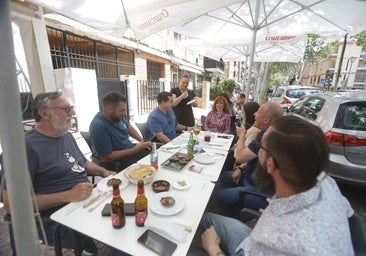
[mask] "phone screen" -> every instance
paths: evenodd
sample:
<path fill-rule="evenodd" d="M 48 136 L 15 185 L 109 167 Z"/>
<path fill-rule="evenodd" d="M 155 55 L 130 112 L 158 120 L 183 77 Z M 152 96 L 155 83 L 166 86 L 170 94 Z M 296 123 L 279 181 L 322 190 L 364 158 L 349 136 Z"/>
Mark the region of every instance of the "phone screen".
<path fill-rule="evenodd" d="M 134 203 L 125 203 L 124 205 L 125 215 L 128 216 L 133 216 L 135 211 L 134 207 Z M 110 210 L 110 203 L 106 203 L 104 207 L 101 214 L 103 215 L 101 216 L 109 216 L 111 215 Z"/>
<path fill-rule="evenodd" d="M 160 255 L 165 256 L 171 256 L 176 248 L 177 244 L 167 239 L 152 231 L 148 229 L 138 238 L 138 242 L 141 243 L 147 247 L 154 251 Z"/>

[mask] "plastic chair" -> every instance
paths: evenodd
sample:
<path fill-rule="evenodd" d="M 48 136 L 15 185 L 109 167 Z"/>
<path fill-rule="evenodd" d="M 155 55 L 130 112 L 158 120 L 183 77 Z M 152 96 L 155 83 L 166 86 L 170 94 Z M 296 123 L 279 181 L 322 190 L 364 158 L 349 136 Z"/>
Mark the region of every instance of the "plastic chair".
<path fill-rule="evenodd" d="M 121 168 L 119 163 L 117 162 L 103 162 L 92 154 L 91 158 L 93 162 L 109 170 L 112 170 L 117 172 L 121 171 Z M 93 153 L 92 148 L 92 144 L 90 136 L 90 133 L 85 131 L 80 131 L 80 133 L 85 140 L 89 147 L 92 153 Z M 94 175 L 93 177 L 92 175 L 92 183 L 94 183 L 95 179 Z"/>
<path fill-rule="evenodd" d="M 148 139 L 149 138 L 148 133 L 148 127 L 147 122 L 143 122 L 145 123 L 136 123 L 136 125 L 138 128 L 141 134 L 144 139 Z"/>

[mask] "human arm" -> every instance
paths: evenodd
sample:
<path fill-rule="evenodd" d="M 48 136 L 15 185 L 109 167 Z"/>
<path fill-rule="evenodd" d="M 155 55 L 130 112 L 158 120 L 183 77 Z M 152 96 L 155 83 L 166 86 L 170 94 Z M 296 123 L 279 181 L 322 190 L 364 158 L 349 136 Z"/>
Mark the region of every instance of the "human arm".
<path fill-rule="evenodd" d="M 189 131 L 193 130 L 193 127 L 190 127 L 177 123 L 176 128 L 177 131 L 185 131 L 183 130 Z"/>
<path fill-rule="evenodd" d="M 47 194 L 35 194 L 35 200 L 37 204 L 40 211 L 46 210 L 54 207 L 72 202 L 75 202 L 87 199 L 91 194 L 93 190 L 93 184 L 87 182 L 83 182 L 78 184 L 71 189 L 60 192 L 53 193 Z M 7 192 L 6 190 L 3 190 L 3 201 L 6 212 L 10 212 L 10 204 Z"/>
<path fill-rule="evenodd" d="M 220 247 L 220 239 L 213 226 L 209 226 L 211 227 L 205 230 L 205 232 L 201 235 L 201 239 L 202 245 L 203 247 L 210 256 L 216 256 L 218 255 L 223 256 L 225 255 Z"/>
<path fill-rule="evenodd" d="M 91 175 L 105 177 L 107 177 L 111 175 L 115 175 L 117 173 L 113 171 L 110 171 L 100 166 L 95 163 L 88 161 L 86 161 L 85 164 L 85 168 L 88 174 Z"/>
<path fill-rule="evenodd" d="M 155 133 L 156 138 L 162 143 L 167 143 L 171 141 L 172 140 L 163 133 L 161 132 L 157 133 Z"/>
<path fill-rule="evenodd" d="M 173 93 L 173 101 L 172 106 L 174 107 L 178 105 L 182 100 L 188 97 L 188 91 L 187 91 L 185 92 L 184 92 L 180 95 L 177 97 L 177 95 Z"/>
<path fill-rule="evenodd" d="M 253 150 L 249 147 L 245 147 L 245 136 L 244 134 L 240 136 L 238 140 L 237 145 L 235 152 L 236 162 L 241 163 L 245 163 L 257 157 L 257 151 L 253 152 Z"/>
<path fill-rule="evenodd" d="M 111 162 L 120 160 L 120 159 L 137 153 L 145 149 L 147 149 L 151 148 L 151 142 L 149 141 L 144 142 L 144 141 L 136 144 L 135 146 L 128 149 L 117 150 L 113 151 L 109 154 L 108 155 L 100 156 L 100 159 L 104 162 Z"/>
<path fill-rule="evenodd" d="M 128 127 L 128 131 L 129 135 L 135 139 L 140 142 L 144 140 L 144 139 L 136 130 L 133 126 L 129 124 Z"/>

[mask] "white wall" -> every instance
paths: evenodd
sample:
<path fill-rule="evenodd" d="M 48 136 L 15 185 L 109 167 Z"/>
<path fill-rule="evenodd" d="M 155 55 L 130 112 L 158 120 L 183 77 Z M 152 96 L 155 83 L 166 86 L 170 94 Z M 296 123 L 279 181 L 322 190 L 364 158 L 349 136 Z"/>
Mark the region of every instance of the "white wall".
<path fill-rule="evenodd" d="M 57 89 L 61 89 L 65 97 L 66 97 L 74 104 L 78 122 L 78 127 L 80 131 L 88 131 L 90 123 L 94 116 L 99 111 L 99 107 L 97 85 L 96 75 L 95 70 L 82 69 L 72 68 L 67 68 L 63 69 L 59 69 L 55 70 L 55 76 Z"/>

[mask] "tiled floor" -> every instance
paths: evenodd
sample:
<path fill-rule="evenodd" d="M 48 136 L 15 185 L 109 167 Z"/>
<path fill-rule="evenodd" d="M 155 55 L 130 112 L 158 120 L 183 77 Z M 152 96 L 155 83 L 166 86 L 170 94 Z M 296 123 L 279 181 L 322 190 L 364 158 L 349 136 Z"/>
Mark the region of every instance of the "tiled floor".
<path fill-rule="evenodd" d="M 8 223 L 2 220 L 5 214 L 4 208 L 0 208 L 0 255 L 3 256 L 13 256 L 12 251 L 10 247 L 10 244 L 8 228 Z M 52 246 L 40 245 L 41 255 L 42 256 L 54 256 L 55 254 L 54 249 Z M 103 244 L 96 242 L 98 249 L 98 255 L 101 256 L 110 256 L 109 252 L 108 247 Z M 73 256 L 75 255 L 73 251 L 69 249 L 63 249 L 63 256 Z"/>

